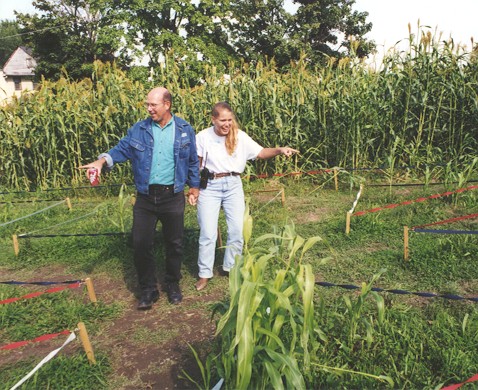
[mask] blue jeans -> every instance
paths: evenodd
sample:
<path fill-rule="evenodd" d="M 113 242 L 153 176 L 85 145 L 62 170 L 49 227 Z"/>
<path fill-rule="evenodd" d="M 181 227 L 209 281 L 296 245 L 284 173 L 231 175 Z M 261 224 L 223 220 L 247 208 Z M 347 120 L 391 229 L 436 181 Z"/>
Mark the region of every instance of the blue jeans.
<path fill-rule="evenodd" d="M 197 216 L 200 229 L 198 262 L 199 270 L 199 277 L 204 278 L 212 278 L 213 272 L 219 213 L 222 205 L 227 223 L 227 241 L 223 264 L 223 269 L 228 272 L 234 265 L 236 254 L 242 254 L 243 240 L 243 220 L 245 208 L 244 193 L 240 176 L 228 176 L 223 178 L 213 179 L 209 179 L 206 190 L 201 188 L 197 206 Z"/>

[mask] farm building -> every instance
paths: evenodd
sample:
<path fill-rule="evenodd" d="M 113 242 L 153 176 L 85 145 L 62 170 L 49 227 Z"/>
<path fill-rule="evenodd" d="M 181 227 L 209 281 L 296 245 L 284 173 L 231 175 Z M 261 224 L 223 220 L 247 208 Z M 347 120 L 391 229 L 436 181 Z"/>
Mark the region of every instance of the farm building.
<path fill-rule="evenodd" d="M 13 96 L 19 96 L 24 91 L 34 90 L 34 79 L 36 63 L 35 59 L 31 56 L 31 52 L 28 48 L 20 46 L 16 49 L 3 66 L 3 67 L 0 71 L 0 102 L 6 101 Z"/>

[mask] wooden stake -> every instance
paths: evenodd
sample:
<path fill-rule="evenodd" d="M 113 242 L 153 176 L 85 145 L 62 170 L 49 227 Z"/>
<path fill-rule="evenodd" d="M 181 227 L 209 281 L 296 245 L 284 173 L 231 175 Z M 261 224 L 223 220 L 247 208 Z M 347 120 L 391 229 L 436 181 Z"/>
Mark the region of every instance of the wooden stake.
<path fill-rule="evenodd" d="M 350 223 L 351 215 L 353 215 L 349 212 L 347 212 L 346 217 L 346 231 L 345 229 L 346 234 L 349 234 L 350 232 Z"/>
<path fill-rule="evenodd" d="M 409 260 L 409 230 L 408 226 L 404 226 L 404 260 L 407 261 Z"/>
<path fill-rule="evenodd" d="M 92 280 L 90 278 L 86 278 L 85 281 L 87 288 L 87 289 L 89 296 L 91 302 L 96 303 L 97 303 L 97 300 Z"/>
<path fill-rule="evenodd" d="M 335 186 L 335 190 L 338 191 L 338 171 L 335 167 L 334 170 L 334 176 Z"/>
<path fill-rule="evenodd" d="M 281 188 L 281 198 L 282 206 L 285 207 L 285 192 L 284 188 Z"/>
<path fill-rule="evenodd" d="M 88 359 L 91 365 L 92 364 L 96 364 L 96 362 L 93 349 L 92 348 L 88 335 L 86 328 L 83 322 L 79 322 L 78 325 L 79 332 L 79 336 Z"/>
<path fill-rule="evenodd" d="M 65 200 L 66 203 L 68 208 L 69 208 L 70 212 L 72 209 L 72 205 L 69 197 L 68 196 Z"/>
<path fill-rule="evenodd" d="M 15 256 L 18 256 L 19 252 L 19 246 L 18 239 L 17 235 L 14 234 L 12 237 L 13 243 L 14 252 Z"/>

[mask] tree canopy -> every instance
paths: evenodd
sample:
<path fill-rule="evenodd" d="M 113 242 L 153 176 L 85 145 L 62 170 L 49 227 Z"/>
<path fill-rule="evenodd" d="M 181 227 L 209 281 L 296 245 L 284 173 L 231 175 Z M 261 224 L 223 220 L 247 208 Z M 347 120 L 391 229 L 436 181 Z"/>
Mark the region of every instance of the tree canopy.
<path fill-rule="evenodd" d="M 16 21 L 4 20 L 0 20 L 0 69 L 4 66 L 6 62 L 18 46 L 22 45 L 22 40 L 20 34 L 18 23 Z"/>
<path fill-rule="evenodd" d="M 205 64 L 225 69 L 230 61 L 255 62 L 264 58 L 274 59 L 279 68 L 286 67 L 301 56 L 314 65 L 322 63 L 329 57 L 340 57 L 348 55 L 364 57 L 374 49 L 374 44 L 363 37 L 371 28 L 371 24 L 366 22 L 367 13 L 353 11 L 354 0 L 293 1 L 299 7 L 293 15 L 285 9 L 283 0 L 174 0 L 155 1 L 134 0 L 37 0 L 32 4 L 42 13 L 33 15 L 18 14 L 17 19 L 23 33 L 28 33 L 25 39 L 38 62 L 37 74 L 49 78 L 58 78 L 64 68 L 72 78 L 82 78 L 89 74 L 93 60 L 115 61 L 125 69 L 140 63 L 154 68 L 160 65 L 166 57 L 171 58 L 185 70 L 185 76 L 193 83 L 199 81 Z"/>

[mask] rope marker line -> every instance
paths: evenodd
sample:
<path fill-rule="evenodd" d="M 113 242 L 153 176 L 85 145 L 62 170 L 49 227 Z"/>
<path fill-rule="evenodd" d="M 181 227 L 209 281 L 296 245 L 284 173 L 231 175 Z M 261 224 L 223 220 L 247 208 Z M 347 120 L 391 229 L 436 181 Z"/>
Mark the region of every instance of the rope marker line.
<path fill-rule="evenodd" d="M 40 235 L 19 235 L 18 238 L 32 238 L 63 237 L 84 237 L 89 236 L 87 237 L 100 236 L 106 236 L 123 235 L 127 235 L 132 233 L 126 232 L 110 232 L 108 233 L 93 233 L 71 234 L 62 234 Z"/>
<path fill-rule="evenodd" d="M 134 183 L 123 183 L 121 184 L 111 184 L 107 185 L 89 186 L 69 187 L 57 188 L 53 188 L 42 190 L 39 191 L 41 192 L 45 192 L 64 191 L 69 190 L 90 189 L 96 189 L 114 187 L 118 187 L 123 185 L 128 186 L 134 186 Z M 33 191 L 34 190 L 30 191 L 14 191 L 0 192 L 0 195 L 16 194 L 33 193 L 37 192 L 37 190 Z"/>
<path fill-rule="evenodd" d="M 64 330 L 64 331 L 58 333 L 46 334 L 35 338 L 31 340 L 20 341 L 11 343 L 7 345 L 0 347 L 0 350 L 10 350 L 18 348 L 26 345 L 30 343 L 40 342 L 52 339 L 60 335 L 66 335 L 72 333 L 68 330 Z"/>
<path fill-rule="evenodd" d="M 478 184 L 473 186 L 471 186 L 464 188 L 458 189 L 454 191 L 448 191 L 444 193 L 431 195 L 427 197 L 421 197 L 414 200 L 405 201 L 400 203 L 392 204 L 387 205 L 364 211 L 357 212 L 352 215 L 356 216 L 360 216 L 369 213 L 377 212 L 385 209 L 389 209 L 418 202 L 423 202 L 429 199 L 434 199 L 451 195 L 455 193 L 460 193 L 478 188 Z"/>
<path fill-rule="evenodd" d="M 418 229 L 414 228 L 413 231 L 417 233 L 421 233 L 440 234 L 449 234 L 468 235 L 474 235 L 478 234 L 478 231 L 448 230 L 427 229 Z"/>
<path fill-rule="evenodd" d="M 411 228 L 412 230 L 422 228 L 429 226 L 444 224 L 446 223 L 459 221 L 462 220 L 473 218 L 478 218 L 478 213 L 474 213 L 476 214 L 471 214 L 464 216 L 452 218 L 445 220 L 440 221 L 427 224 L 425 224 L 417 226 Z"/>
<path fill-rule="evenodd" d="M 43 209 L 37 211 L 33 213 L 16 219 L 2 224 L 0 224 L 0 227 L 6 226 L 7 225 L 24 219 L 40 213 L 57 206 L 66 202 L 66 200 L 61 200 L 63 201 L 58 202 Z"/>
<path fill-rule="evenodd" d="M 68 344 L 76 338 L 75 332 L 71 332 L 67 339 L 66 340 L 62 345 L 62 346 L 49 353 L 42 361 L 35 366 L 33 370 L 24 377 L 16 384 L 9 390 L 14 390 L 16 389 L 29 379 L 34 373 L 50 360 Z"/>
<path fill-rule="evenodd" d="M 463 297 L 458 295 L 452 294 L 437 294 L 429 292 L 411 292 L 406 290 L 398 289 L 385 289 L 377 287 L 372 287 L 370 291 L 381 292 L 385 292 L 402 295 L 414 295 L 422 297 L 429 298 L 435 297 L 453 300 L 467 300 L 478 303 L 478 297 Z M 325 287 L 339 287 L 344 289 L 351 290 L 361 289 L 362 287 L 354 285 L 348 284 L 337 284 L 329 282 L 324 282 L 316 281 L 315 284 Z"/>
<path fill-rule="evenodd" d="M 36 230 L 29 233 L 26 233 L 18 235 L 18 237 L 27 235 L 31 235 L 38 232 L 50 229 L 56 228 L 56 227 L 75 222 L 82 219 L 92 215 L 96 213 L 103 207 L 107 204 L 105 203 L 98 205 L 93 211 L 78 217 L 62 222 L 58 223 L 58 224 L 39 229 Z"/>
<path fill-rule="evenodd" d="M 0 204 L 10 204 L 27 203 L 46 202 L 56 202 L 60 200 L 56 199 L 37 199 L 35 200 L 26 200 L 8 201 L 0 201 Z"/>
<path fill-rule="evenodd" d="M 470 382 L 478 381 L 478 374 L 475 375 L 463 382 L 462 383 L 450 385 L 442 388 L 441 390 L 455 390 L 467 383 L 472 383 Z"/>
<path fill-rule="evenodd" d="M 83 283 L 76 283 L 65 286 L 52 288 L 46 290 L 42 292 L 36 292 L 25 295 L 21 297 L 10 298 L 0 301 L 0 304 L 7 304 L 15 302 L 19 300 L 25 299 L 29 299 L 34 298 L 47 293 L 54 293 L 69 289 L 79 288 L 82 284 Z"/>
<path fill-rule="evenodd" d="M 73 284 L 80 283 L 83 281 L 81 280 L 71 280 L 58 282 L 52 281 L 44 281 L 28 282 L 16 281 L 10 280 L 12 281 L 0 281 L 0 284 L 15 285 L 47 285 L 68 284 Z"/>
<path fill-rule="evenodd" d="M 359 199 L 360 199 L 363 188 L 363 184 L 361 184 L 358 193 L 357 193 L 355 201 L 353 203 L 352 207 L 349 212 L 351 214 L 353 214 L 355 208 L 357 204 Z"/>

